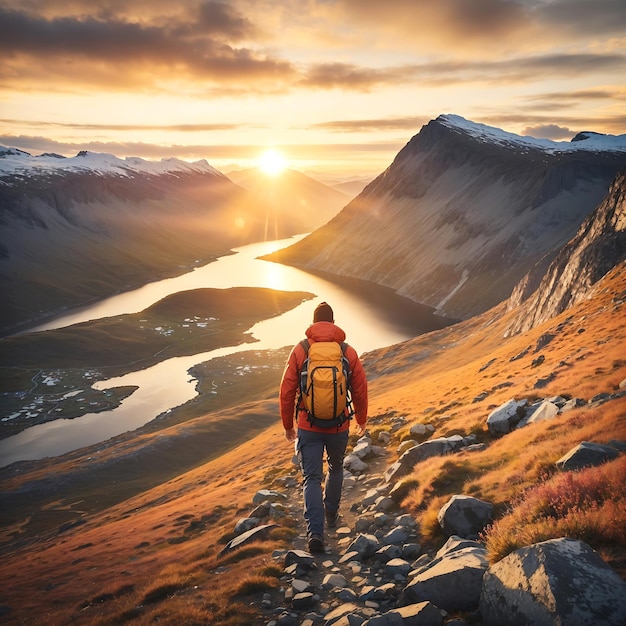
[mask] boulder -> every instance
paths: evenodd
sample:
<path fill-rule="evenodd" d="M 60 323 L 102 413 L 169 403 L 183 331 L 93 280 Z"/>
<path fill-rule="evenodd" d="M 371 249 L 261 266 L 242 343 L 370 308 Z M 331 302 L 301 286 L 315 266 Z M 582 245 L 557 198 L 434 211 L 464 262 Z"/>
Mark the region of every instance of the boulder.
<path fill-rule="evenodd" d="M 559 469 L 566 470 L 577 470 L 586 467 L 599 465 L 615 458 L 619 455 L 619 451 L 612 447 L 607 445 L 584 441 L 572 449 L 562 457 L 556 461 L 556 465 Z"/>
<path fill-rule="evenodd" d="M 296 564 L 306 569 L 311 569 L 315 567 L 315 559 L 310 553 L 302 550 L 290 550 L 285 554 L 284 561 L 285 567 Z"/>
<path fill-rule="evenodd" d="M 386 431 L 382 431 L 378 433 L 377 438 L 378 442 L 382 444 L 382 445 L 386 445 L 390 442 L 391 438 L 390 434 Z"/>
<path fill-rule="evenodd" d="M 324 616 L 324 626 L 342 625 L 343 626 L 354 626 L 361 625 L 364 621 L 362 617 L 360 617 L 361 609 L 359 606 L 354 603 L 347 602 L 332 610 Z"/>
<path fill-rule="evenodd" d="M 566 401 L 560 408 L 560 413 L 564 413 L 583 406 L 587 404 L 584 399 L 578 398 L 573 398 Z"/>
<path fill-rule="evenodd" d="M 389 467 L 385 473 L 385 482 L 397 481 L 400 478 L 409 474 L 417 463 L 428 458 L 435 456 L 440 456 L 449 453 L 458 446 L 458 440 L 450 438 L 438 438 L 424 442 L 412 447 L 402 454 L 400 458 L 394 464 Z M 461 442 L 463 438 L 459 438 Z"/>
<path fill-rule="evenodd" d="M 468 542 L 467 546 L 444 551 L 440 550 L 437 557 L 416 575 L 411 577 L 400 598 L 400 605 L 407 605 L 427 601 L 431 602 L 439 608 L 447 611 L 468 610 L 475 610 L 479 604 L 483 577 L 488 567 L 486 548 L 477 542 Z M 454 542 L 458 544 L 460 540 L 455 537 Z"/>
<path fill-rule="evenodd" d="M 435 560 L 440 559 L 456 551 L 466 548 L 480 548 L 485 547 L 481 544 L 474 540 L 468 539 L 453 535 L 446 542 L 438 551 L 435 556 Z"/>
<path fill-rule="evenodd" d="M 345 456 L 343 463 L 343 468 L 354 474 L 360 474 L 368 470 L 368 464 L 363 461 L 356 455 L 351 453 Z"/>
<path fill-rule="evenodd" d="M 546 541 L 517 550 L 489 568 L 484 578 L 480 602 L 482 618 L 486 626 L 552 626 L 556 624 L 578 626 L 623 626 L 626 622 L 626 583 L 585 543 L 567 538 Z"/>
<path fill-rule="evenodd" d="M 359 534 L 350 544 L 346 550 L 346 553 L 355 552 L 357 553 L 362 560 L 368 558 L 377 552 L 381 545 L 377 537 L 370 534 Z"/>
<path fill-rule="evenodd" d="M 531 424 L 551 419 L 558 415 L 559 411 L 559 407 L 551 401 L 545 400 L 539 405 L 527 419 L 523 420 L 524 425 Z"/>
<path fill-rule="evenodd" d="M 380 540 L 385 545 L 401 545 L 407 542 L 409 538 L 409 534 L 405 527 L 394 527 L 382 536 Z"/>
<path fill-rule="evenodd" d="M 487 418 L 487 426 L 489 431 L 492 436 L 500 436 L 509 433 L 514 428 L 524 415 L 524 408 L 527 404 L 527 400 L 516 401 L 512 399 L 492 411 Z"/>
<path fill-rule="evenodd" d="M 401 558 L 396 558 L 389 560 L 386 564 L 385 570 L 388 576 L 394 578 L 395 576 L 406 577 L 411 570 L 411 565 L 405 560 Z"/>
<path fill-rule="evenodd" d="M 279 492 L 267 489 L 263 489 L 258 491 L 253 498 L 253 504 L 260 504 L 264 502 L 275 502 L 286 499 L 285 495 Z"/>
<path fill-rule="evenodd" d="M 254 541 L 265 540 L 268 536 L 269 530 L 277 526 L 276 524 L 265 524 L 267 525 L 258 526 L 236 537 L 227 543 L 225 547 L 220 551 L 219 556 L 221 556 L 241 546 Z"/>
<path fill-rule="evenodd" d="M 454 495 L 450 499 L 440 510 L 438 514 L 438 521 L 445 534 L 449 536 L 456 535 L 465 538 L 476 538 L 491 519 L 492 510 L 493 508 L 491 504 L 473 497 L 464 495 Z"/>
<path fill-rule="evenodd" d="M 400 615 L 396 613 L 387 612 L 387 613 L 381 615 L 377 615 L 363 622 L 362 626 L 404 626 L 404 621 Z"/>
<path fill-rule="evenodd" d="M 373 455 L 372 446 L 372 440 L 368 438 L 361 438 L 356 444 L 353 449 L 352 453 L 362 460 L 369 457 Z"/>
<path fill-rule="evenodd" d="M 310 608 L 314 606 L 316 602 L 314 594 L 310 592 L 303 592 L 295 595 L 292 600 L 292 607 L 297 610 L 305 610 Z"/>
<path fill-rule="evenodd" d="M 398 608 L 388 612 L 387 614 L 396 614 L 401 617 L 403 626 L 441 626 L 443 622 L 440 610 L 430 602 L 427 601 Z"/>
<path fill-rule="evenodd" d="M 402 441 L 397 448 L 397 452 L 401 455 L 409 449 L 416 446 L 419 442 L 417 440 L 411 439 L 410 439 Z"/>
<path fill-rule="evenodd" d="M 243 518 L 238 521 L 235 526 L 234 531 L 237 535 L 250 530 L 255 527 L 260 523 L 260 519 L 256 517 L 246 517 L 248 518 Z"/>
<path fill-rule="evenodd" d="M 432 435 L 435 431 L 435 427 L 431 424 L 425 424 L 419 423 L 411 426 L 409 433 L 414 436 L 418 437 L 419 441 L 423 441 Z"/>
<path fill-rule="evenodd" d="M 376 552 L 375 555 L 376 559 L 382 562 L 382 563 L 386 563 L 394 559 L 402 557 L 402 550 L 398 545 L 389 545 L 385 545 Z"/>
<path fill-rule="evenodd" d="M 347 583 L 345 577 L 340 574 L 336 573 L 326 574 L 322 582 L 322 587 L 326 589 L 336 588 L 342 588 L 346 587 Z"/>

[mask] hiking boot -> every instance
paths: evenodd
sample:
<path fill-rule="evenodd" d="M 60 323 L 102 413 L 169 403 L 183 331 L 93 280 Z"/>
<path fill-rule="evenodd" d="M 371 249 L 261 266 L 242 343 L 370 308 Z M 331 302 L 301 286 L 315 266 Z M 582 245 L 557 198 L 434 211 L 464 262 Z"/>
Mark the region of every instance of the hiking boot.
<path fill-rule="evenodd" d="M 309 551 L 312 553 L 324 553 L 324 543 L 322 537 L 318 535 L 312 535 L 309 539 L 308 543 Z"/>
<path fill-rule="evenodd" d="M 338 513 L 336 510 L 335 512 L 325 511 L 325 516 L 326 524 L 328 528 L 336 528 L 338 520 Z"/>

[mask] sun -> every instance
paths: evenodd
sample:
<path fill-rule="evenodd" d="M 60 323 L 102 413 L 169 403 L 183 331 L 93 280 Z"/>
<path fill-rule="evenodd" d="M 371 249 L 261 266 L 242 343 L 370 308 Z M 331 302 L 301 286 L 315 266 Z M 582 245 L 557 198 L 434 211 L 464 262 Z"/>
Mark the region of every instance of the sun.
<path fill-rule="evenodd" d="M 267 150 L 259 157 L 258 164 L 260 170 L 267 175 L 272 176 L 277 176 L 283 172 L 287 165 L 286 159 L 281 152 L 273 148 Z"/>

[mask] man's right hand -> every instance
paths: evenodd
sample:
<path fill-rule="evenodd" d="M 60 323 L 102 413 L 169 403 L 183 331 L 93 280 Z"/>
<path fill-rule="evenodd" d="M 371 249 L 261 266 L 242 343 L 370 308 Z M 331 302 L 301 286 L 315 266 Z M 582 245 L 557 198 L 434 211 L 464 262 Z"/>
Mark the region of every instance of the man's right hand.
<path fill-rule="evenodd" d="M 288 442 L 292 443 L 296 440 L 297 436 L 296 432 L 294 428 L 291 429 L 286 431 L 285 432 L 285 437 Z"/>
<path fill-rule="evenodd" d="M 356 432 L 358 436 L 363 436 L 366 430 L 366 424 L 360 425 L 362 424 L 357 423 L 356 426 Z"/>

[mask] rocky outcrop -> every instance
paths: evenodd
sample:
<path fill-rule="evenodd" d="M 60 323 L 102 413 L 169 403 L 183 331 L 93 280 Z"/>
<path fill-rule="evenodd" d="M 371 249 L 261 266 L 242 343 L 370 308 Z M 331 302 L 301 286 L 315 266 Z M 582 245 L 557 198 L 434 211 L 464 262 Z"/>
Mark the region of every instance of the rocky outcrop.
<path fill-rule="evenodd" d="M 466 318 L 486 310 L 508 298 L 514 286 L 543 256 L 553 254 L 574 235 L 584 220 L 603 199 L 616 173 L 626 165 L 626 139 L 614 150 L 597 137 L 571 143 L 534 141 L 445 114 L 425 125 L 398 154 L 390 166 L 330 222 L 300 242 L 269 257 L 276 261 L 363 279 L 387 286 L 452 318 Z M 348 231 L 352 242 L 349 255 L 345 255 L 345 235 Z"/>
<path fill-rule="evenodd" d="M 459 435 L 455 435 L 450 437 L 442 437 L 429 440 L 411 447 L 403 453 L 399 459 L 389 467 L 385 473 L 385 482 L 395 482 L 410 473 L 415 465 L 419 462 L 431 457 L 444 455 L 461 449 L 469 446 L 475 443 L 476 438 L 472 436 L 463 437 Z"/>
<path fill-rule="evenodd" d="M 564 538 L 547 541 L 517 550 L 489 568 L 484 578 L 480 602 L 480 612 L 486 626 L 551 626 L 555 624 L 583 626 L 622 626 L 626 621 L 626 585 L 612 569 L 587 545 L 579 541 Z"/>
<path fill-rule="evenodd" d="M 554 419 L 561 415 L 581 406 L 592 406 L 623 398 L 626 394 L 625 390 L 621 389 L 613 393 L 601 393 L 586 401 L 580 398 L 567 399 L 560 396 L 540 399 L 531 403 L 526 397 L 520 400 L 511 399 L 493 410 L 487 417 L 486 423 L 489 433 L 494 437 L 500 437 L 517 428 L 522 428 L 538 422 Z"/>
<path fill-rule="evenodd" d="M 441 508 L 438 514 L 438 520 L 442 529 L 447 536 L 455 535 L 468 539 L 477 539 L 480 534 L 491 520 L 493 505 L 474 497 L 459 494 L 451 497 L 449 501 Z"/>
<path fill-rule="evenodd" d="M 521 308 L 505 334 L 510 335 L 528 330 L 552 318 L 590 295 L 590 290 L 606 273 L 626 258 L 626 170 L 617 176 L 610 186 L 608 194 L 599 206 L 584 222 L 573 239 L 562 248 L 546 269 L 545 260 L 541 262 L 522 279 L 515 288 L 507 304 L 509 310 Z"/>
<path fill-rule="evenodd" d="M 484 546 L 476 542 L 462 541 L 455 537 L 451 537 L 435 556 L 434 560 L 409 575 L 410 579 L 403 591 L 400 600 L 401 604 L 429 601 L 439 608 L 447 611 L 476 609 L 479 603 L 482 586 L 483 577 L 488 568 L 487 552 Z"/>

